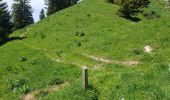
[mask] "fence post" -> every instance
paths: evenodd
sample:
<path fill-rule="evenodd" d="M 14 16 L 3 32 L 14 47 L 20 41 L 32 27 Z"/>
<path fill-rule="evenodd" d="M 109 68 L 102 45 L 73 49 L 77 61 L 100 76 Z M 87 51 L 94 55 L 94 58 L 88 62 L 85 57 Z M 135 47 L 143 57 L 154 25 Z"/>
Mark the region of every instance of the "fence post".
<path fill-rule="evenodd" d="M 88 68 L 85 66 L 83 66 L 83 70 L 82 77 L 83 86 L 84 90 L 87 90 L 88 86 Z"/>

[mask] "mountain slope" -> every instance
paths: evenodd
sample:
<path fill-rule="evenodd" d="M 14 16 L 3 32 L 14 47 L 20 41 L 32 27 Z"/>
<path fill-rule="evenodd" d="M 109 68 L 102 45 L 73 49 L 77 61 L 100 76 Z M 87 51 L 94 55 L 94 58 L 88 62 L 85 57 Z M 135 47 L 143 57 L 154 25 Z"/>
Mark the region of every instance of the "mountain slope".
<path fill-rule="evenodd" d="M 22 36 L 22 37 L 26 36 L 27 38 L 20 40 L 12 41 L 5 44 L 0 47 L 1 58 L 0 65 L 0 71 L 2 74 L 0 77 L 0 98 L 5 99 L 17 98 L 22 98 L 23 94 L 26 94 L 30 91 L 39 90 L 50 87 L 52 85 L 62 84 L 68 81 L 68 85 L 51 94 L 46 91 L 41 91 L 38 96 L 42 99 L 52 100 L 55 99 L 60 100 L 67 99 L 74 100 L 81 99 L 85 100 L 92 99 L 99 99 L 103 100 L 108 99 L 119 99 L 123 98 L 128 99 L 170 99 L 169 93 L 170 91 L 170 71 L 169 67 L 170 57 L 169 53 L 170 51 L 170 22 L 170 16 L 169 11 L 162 6 L 164 2 L 160 0 L 159 1 L 153 0 L 149 9 L 152 9 L 162 16 L 151 20 L 145 18 L 139 14 L 141 21 L 136 23 L 116 16 L 117 6 L 109 3 L 105 0 L 84 0 L 83 2 L 67 9 L 61 11 L 41 21 L 36 24 L 15 32 L 10 36 L 13 37 Z M 82 90 L 81 83 L 81 66 L 88 65 L 89 67 L 89 76 L 90 88 L 87 92 Z M 149 53 L 145 52 L 143 48 L 147 46 L 151 47 L 153 50 Z"/>

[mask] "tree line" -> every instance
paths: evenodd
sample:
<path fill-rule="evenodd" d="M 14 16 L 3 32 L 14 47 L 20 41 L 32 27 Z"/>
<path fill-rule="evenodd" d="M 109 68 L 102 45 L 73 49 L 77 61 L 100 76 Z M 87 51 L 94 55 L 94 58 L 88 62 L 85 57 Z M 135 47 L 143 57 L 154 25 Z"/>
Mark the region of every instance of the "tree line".
<path fill-rule="evenodd" d="M 32 13 L 32 8 L 30 4 L 31 1 L 29 0 L 12 0 L 15 2 L 12 5 L 12 10 L 11 14 L 8 10 L 8 6 L 6 2 L 3 1 L 5 0 L 0 0 L 0 42 L 8 38 L 8 35 L 14 31 L 25 27 L 29 25 L 34 23 L 34 21 Z M 45 4 L 46 6 L 47 11 L 46 15 L 44 9 L 42 9 L 39 16 L 40 20 L 45 18 L 45 17 L 55 13 L 76 3 L 77 0 L 45 0 Z"/>

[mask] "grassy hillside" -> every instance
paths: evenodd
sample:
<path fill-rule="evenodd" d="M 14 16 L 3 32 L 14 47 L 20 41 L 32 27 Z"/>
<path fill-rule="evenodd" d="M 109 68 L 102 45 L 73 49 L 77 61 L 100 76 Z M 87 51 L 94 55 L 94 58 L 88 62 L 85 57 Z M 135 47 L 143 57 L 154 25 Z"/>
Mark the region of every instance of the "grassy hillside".
<path fill-rule="evenodd" d="M 110 3 L 105 0 L 84 0 L 83 2 L 67 9 L 61 11 L 41 21 L 36 24 L 15 32 L 10 37 L 27 37 L 23 39 L 17 39 L 0 46 L 0 99 L 4 100 L 19 99 L 23 99 L 25 94 L 31 92 L 40 91 L 34 96 L 43 100 L 98 100 L 110 100 L 114 99 L 118 100 L 122 99 L 133 100 L 141 100 L 145 99 L 158 100 L 162 99 L 166 100 L 170 99 L 170 45 L 170 13 L 164 6 L 164 1 L 160 0 L 153 0 L 148 9 L 154 10 L 162 17 L 151 19 L 147 19 L 140 14 L 138 16 L 142 20 L 136 23 L 116 16 L 116 12 L 119 7 Z M 87 91 L 82 90 L 81 79 L 82 68 L 83 64 L 89 66 L 89 79 L 90 85 Z M 148 45 L 154 50 L 150 53 L 146 53 L 143 48 Z M 52 86 L 57 86 L 56 91 L 52 91 Z"/>

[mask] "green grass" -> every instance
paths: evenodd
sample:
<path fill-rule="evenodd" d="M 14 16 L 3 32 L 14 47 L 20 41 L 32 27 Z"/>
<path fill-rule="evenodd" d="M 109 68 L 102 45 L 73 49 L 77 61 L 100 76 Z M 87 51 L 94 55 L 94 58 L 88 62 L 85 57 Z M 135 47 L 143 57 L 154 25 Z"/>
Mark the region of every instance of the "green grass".
<path fill-rule="evenodd" d="M 12 34 L 11 37 L 26 33 L 27 38 L 22 40 L 11 41 L 0 47 L 0 99 L 4 100 L 21 99 L 25 92 L 37 90 L 50 87 L 56 79 L 69 83 L 66 86 L 53 93 L 50 93 L 45 96 L 38 95 L 40 99 L 51 100 L 89 100 L 94 99 L 105 100 L 120 99 L 124 98 L 127 100 L 141 100 L 145 99 L 158 100 L 166 100 L 170 99 L 170 55 L 170 14 L 168 10 L 164 9 L 163 5 L 165 4 L 160 0 L 153 0 L 148 9 L 152 9 L 161 16 L 159 18 L 147 19 L 140 14 L 138 16 L 142 20 L 136 23 L 116 16 L 116 12 L 119 7 L 109 3 L 105 0 L 84 0 L 83 2 L 50 16 L 34 25 L 28 27 L 17 31 Z M 133 65 L 113 64 L 105 63 L 83 56 L 82 53 L 94 56 L 101 57 L 118 61 L 127 61 L 132 60 L 141 62 L 137 65 Z M 81 66 L 88 65 L 89 67 L 89 76 L 90 88 L 86 91 L 84 91 L 81 85 Z M 152 53 L 144 53 L 144 47 L 149 44 L 153 49 Z M 95 70 L 94 66 L 98 67 Z M 84 33 L 84 35 L 80 34 Z"/>

